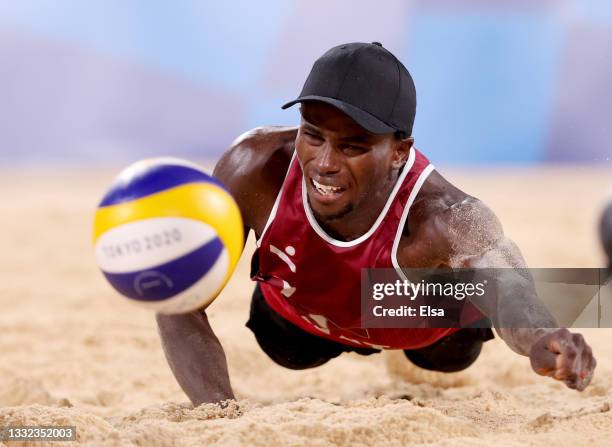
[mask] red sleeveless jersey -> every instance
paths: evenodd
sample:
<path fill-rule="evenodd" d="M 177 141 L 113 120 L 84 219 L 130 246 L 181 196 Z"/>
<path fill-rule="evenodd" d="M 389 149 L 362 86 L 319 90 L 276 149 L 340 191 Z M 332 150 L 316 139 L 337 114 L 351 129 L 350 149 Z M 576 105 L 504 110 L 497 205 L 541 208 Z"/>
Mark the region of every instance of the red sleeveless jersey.
<path fill-rule="evenodd" d="M 427 328 L 426 321 L 423 328 L 361 328 L 361 268 L 399 268 L 396 253 L 410 207 L 426 179 L 434 169 L 425 156 L 413 148 L 405 165 L 382 211 L 368 232 L 353 241 L 338 241 L 327 234 L 316 221 L 307 199 L 306 185 L 299 162 L 295 154 L 262 234 L 258 240 L 253 265 L 259 265 L 252 279 L 259 281 L 262 293 L 270 307 L 283 317 L 307 332 L 355 347 L 385 349 L 415 349 L 427 346 L 457 330 L 456 328 Z"/>

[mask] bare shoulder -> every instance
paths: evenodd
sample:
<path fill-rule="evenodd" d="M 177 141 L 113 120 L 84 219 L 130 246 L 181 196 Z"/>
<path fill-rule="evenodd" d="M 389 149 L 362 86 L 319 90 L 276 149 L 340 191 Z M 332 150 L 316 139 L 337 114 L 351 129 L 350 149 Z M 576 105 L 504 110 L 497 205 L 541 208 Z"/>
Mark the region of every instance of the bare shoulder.
<path fill-rule="evenodd" d="M 423 267 L 431 267 L 449 264 L 449 260 L 461 256 L 476 256 L 496 244 L 504 237 L 501 224 L 491 209 L 480 200 L 464 192 L 452 184 L 437 171 L 433 171 L 423 185 L 411 207 L 398 252 L 398 260 L 406 266 Z"/>
<path fill-rule="evenodd" d="M 260 233 L 264 226 L 275 199 L 284 179 L 294 148 L 294 143 L 297 131 L 297 127 L 288 127 L 268 126 L 253 129 L 239 136 L 222 156 L 215 167 L 214 176 L 221 180 L 234 197 L 240 208 L 246 226 Z"/>

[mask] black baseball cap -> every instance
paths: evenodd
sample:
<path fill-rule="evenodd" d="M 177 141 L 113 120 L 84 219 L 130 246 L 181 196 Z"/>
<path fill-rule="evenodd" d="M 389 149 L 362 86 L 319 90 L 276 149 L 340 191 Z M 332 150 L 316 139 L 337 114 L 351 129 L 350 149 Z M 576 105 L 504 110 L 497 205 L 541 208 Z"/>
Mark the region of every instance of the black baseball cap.
<path fill-rule="evenodd" d="M 338 108 L 371 133 L 380 134 L 402 132 L 406 136 L 411 136 L 416 110 L 416 91 L 411 75 L 401 62 L 378 42 L 371 43 L 349 43 L 340 45 L 330 49 L 315 62 L 305 82 L 300 96 L 281 107 L 285 109 L 295 104 L 310 101 L 320 101 Z"/>

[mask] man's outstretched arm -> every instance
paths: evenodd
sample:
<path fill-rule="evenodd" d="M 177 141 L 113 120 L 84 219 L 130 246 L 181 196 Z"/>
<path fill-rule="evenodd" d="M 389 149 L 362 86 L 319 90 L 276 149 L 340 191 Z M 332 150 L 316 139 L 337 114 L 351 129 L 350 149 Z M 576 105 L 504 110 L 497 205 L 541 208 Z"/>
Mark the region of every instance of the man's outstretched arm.
<path fill-rule="evenodd" d="M 491 210 L 480 201 L 470 196 L 461 201 L 450 205 L 439 206 L 424 219 L 418 229 L 420 245 L 425 245 L 433 255 L 429 262 L 440 267 L 476 269 L 497 269 L 493 283 L 494 293 L 486 293 L 482 297 L 474 296 L 470 299 L 481 311 L 491 319 L 498 334 L 513 351 L 529 357 L 535 372 L 564 382 L 568 387 L 583 390 L 591 381 L 596 364 L 591 349 L 586 343 L 583 336 L 558 327 L 557 322 L 537 296 L 531 277 L 525 274 L 526 263 L 516 245 L 505 236 L 500 223 Z"/>
<path fill-rule="evenodd" d="M 591 349 L 580 334 L 561 329 L 553 317 L 537 296 L 533 282 L 530 276 L 519 270 L 527 267 L 519 249 L 504 235 L 501 225 L 491 210 L 478 200 L 470 198 L 454 206 L 447 217 L 453 246 L 448 262 L 451 268 L 498 268 L 494 283 L 497 287 L 492 299 L 488 293 L 471 301 L 491 318 L 498 333 L 508 346 L 516 352 L 529 357 L 534 372 L 562 381 L 570 388 L 582 390 L 590 383 L 596 364 Z"/>

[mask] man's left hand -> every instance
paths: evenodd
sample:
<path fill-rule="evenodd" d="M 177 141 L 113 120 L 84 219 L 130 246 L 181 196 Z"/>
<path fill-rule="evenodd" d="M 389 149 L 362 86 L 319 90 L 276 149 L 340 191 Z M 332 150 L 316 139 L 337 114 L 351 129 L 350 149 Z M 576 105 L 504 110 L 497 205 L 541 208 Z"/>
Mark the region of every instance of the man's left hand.
<path fill-rule="evenodd" d="M 592 379 L 597 362 L 593 356 L 591 348 L 587 345 L 582 335 L 577 333 L 572 333 L 566 329 L 559 329 L 540 338 L 532 347 L 529 354 L 532 367 L 536 373 L 562 381 L 570 388 L 581 391 L 585 389 Z"/>

